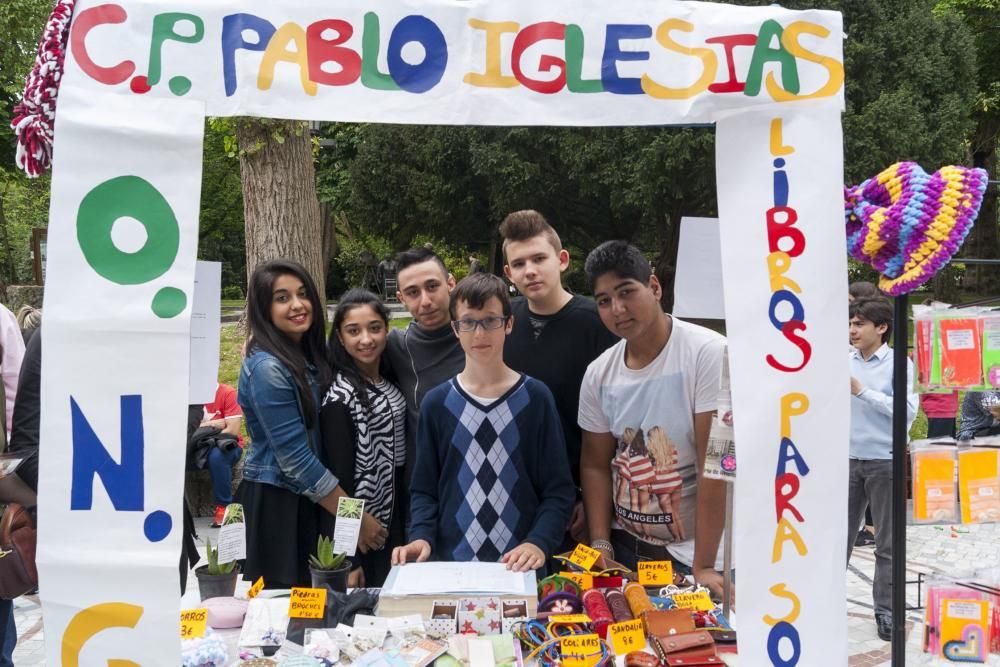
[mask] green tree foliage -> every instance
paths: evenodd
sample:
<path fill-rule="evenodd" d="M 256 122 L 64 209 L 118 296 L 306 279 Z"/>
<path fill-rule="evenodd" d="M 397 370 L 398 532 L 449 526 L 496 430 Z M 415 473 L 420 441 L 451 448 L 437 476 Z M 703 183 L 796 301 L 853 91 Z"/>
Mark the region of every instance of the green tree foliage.
<path fill-rule="evenodd" d="M 1000 144 L 1000 0 L 939 0 L 936 10 L 940 15 L 959 18 L 973 35 L 978 64 L 978 89 L 973 108 L 975 127 L 970 139 L 970 149 L 973 165 L 987 170 L 993 180 L 1000 178 L 997 155 Z M 979 219 L 969 240 L 963 248 L 963 255 L 970 257 L 1000 258 L 1000 239 L 997 234 L 1000 223 L 1000 189 L 994 185 L 987 189 Z M 977 266 L 973 270 L 975 286 L 982 292 L 995 292 L 1000 283 L 1000 275 L 994 268 Z"/>
<path fill-rule="evenodd" d="M 202 184 L 199 229 L 199 259 L 222 262 L 222 288 L 239 287 L 245 295 L 246 282 L 246 259 L 243 204 L 239 162 L 234 152 L 235 139 L 231 119 L 212 119 L 207 120 L 204 136 Z"/>
<path fill-rule="evenodd" d="M 542 211 L 558 229 L 578 261 L 601 240 L 627 237 L 646 249 L 665 275 L 675 257 L 680 216 L 716 214 L 713 131 L 707 128 L 468 128 L 368 125 L 335 125 L 336 148 L 328 161 L 321 157 L 319 178 L 334 209 L 345 213 L 351 227 L 387 240 L 396 250 L 408 246 L 417 235 L 425 234 L 499 258 L 495 234 L 497 224 L 512 210 L 531 207 Z M 844 117 L 845 181 L 859 182 L 899 160 L 915 160 L 929 168 L 967 161 L 968 138 L 973 126 L 970 115 L 977 88 L 974 40 L 969 28 L 953 13 L 933 13 L 933 0 L 827 0 L 820 5 L 843 12 L 845 25 L 846 111 Z M 816 0 L 793 0 L 782 5 L 810 9 Z M 769 4 L 769 0 L 749 0 L 740 4 Z M 976 0 L 948 0 L 973 4 Z"/>
<path fill-rule="evenodd" d="M 0 283 L 9 284 L 30 281 L 32 260 L 30 243 L 32 227 L 47 227 L 49 178 L 45 177 L 34 180 L 28 179 L 14 167 L 15 136 L 10 127 L 13 109 L 23 91 L 25 78 L 33 63 L 39 37 L 51 9 L 50 0 L 4 0 L 0 5 L 0 112 Z"/>

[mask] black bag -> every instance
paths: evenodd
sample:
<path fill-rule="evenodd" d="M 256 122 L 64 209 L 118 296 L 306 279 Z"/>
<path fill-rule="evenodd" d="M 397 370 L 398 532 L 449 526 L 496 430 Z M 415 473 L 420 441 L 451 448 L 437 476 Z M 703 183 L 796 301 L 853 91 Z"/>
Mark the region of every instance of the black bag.
<path fill-rule="evenodd" d="M 16 503 L 7 504 L 0 520 L 0 599 L 11 600 L 32 590 L 37 587 L 38 579 L 35 558 L 37 535 L 34 519 L 27 509 Z"/>
<path fill-rule="evenodd" d="M 221 432 L 218 427 L 199 427 L 189 439 L 187 447 L 187 469 L 202 469 L 206 467 L 210 450 L 215 447 L 227 452 L 239 446 L 237 436 Z"/>

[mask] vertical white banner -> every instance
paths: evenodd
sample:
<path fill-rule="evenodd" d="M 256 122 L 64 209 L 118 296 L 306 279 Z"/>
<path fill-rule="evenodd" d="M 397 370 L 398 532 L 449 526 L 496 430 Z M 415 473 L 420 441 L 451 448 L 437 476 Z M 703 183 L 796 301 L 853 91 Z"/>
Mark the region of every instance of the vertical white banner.
<path fill-rule="evenodd" d="M 812 109 L 795 113 L 746 112 L 717 123 L 716 152 L 725 305 L 739 474 L 736 481 L 734 522 L 741 666 L 847 665 L 845 595 L 849 389 L 846 337 L 848 323 L 843 203 L 842 132 L 838 111 Z"/>
<path fill-rule="evenodd" d="M 203 105 L 197 102 L 132 98 L 63 86 L 60 91 L 51 196 L 41 398 L 41 459 L 38 557 L 48 665 L 141 664 L 176 664 L 179 653 L 179 563 L 183 525 L 182 506 L 188 385 L 190 315 L 194 277 L 201 176 Z"/>

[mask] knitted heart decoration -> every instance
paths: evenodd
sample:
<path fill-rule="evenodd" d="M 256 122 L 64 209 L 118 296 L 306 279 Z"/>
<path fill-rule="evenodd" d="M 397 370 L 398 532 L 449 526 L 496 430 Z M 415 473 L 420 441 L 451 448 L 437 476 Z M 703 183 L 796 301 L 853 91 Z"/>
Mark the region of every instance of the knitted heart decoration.
<path fill-rule="evenodd" d="M 988 178 L 985 169 L 946 166 L 929 175 L 915 162 L 899 162 L 859 185 L 845 188 L 845 211 L 848 253 L 854 258 L 873 267 L 882 274 L 879 286 L 884 293 L 894 296 L 909 293 L 931 279 L 957 253 L 972 227 L 980 209 Z"/>

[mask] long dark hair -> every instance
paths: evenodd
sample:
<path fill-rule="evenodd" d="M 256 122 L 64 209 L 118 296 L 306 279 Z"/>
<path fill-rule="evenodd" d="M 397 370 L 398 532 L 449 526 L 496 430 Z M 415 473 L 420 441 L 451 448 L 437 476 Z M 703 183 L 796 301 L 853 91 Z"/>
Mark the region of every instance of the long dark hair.
<path fill-rule="evenodd" d="M 370 398 L 367 381 L 363 378 L 354 358 L 349 354 L 338 336 L 339 330 L 349 312 L 359 307 L 370 306 L 384 322 L 388 330 L 390 318 L 389 310 L 377 295 L 365 289 L 353 288 L 344 294 L 338 302 L 329 338 L 329 355 L 333 367 L 345 377 L 355 390 L 366 410 L 370 408 Z M 382 378 L 387 378 L 389 371 L 384 350 L 379 361 L 379 371 Z"/>
<path fill-rule="evenodd" d="M 331 373 L 325 352 L 325 318 L 321 300 L 313 279 L 301 264 L 287 259 L 279 259 L 257 265 L 248 283 L 247 318 L 249 332 L 246 351 L 247 356 L 257 349 L 271 353 L 281 361 L 294 377 L 303 404 L 306 427 L 311 427 L 315 421 L 317 409 L 306 376 L 306 365 L 312 363 L 318 368 L 320 386 L 324 387 L 330 383 Z M 282 275 L 290 275 L 300 279 L 305 289 L 306 295 L 312 306 L 312 323 L 297 344 L 274 325 L 271 315 L 274 283 Z"/>

